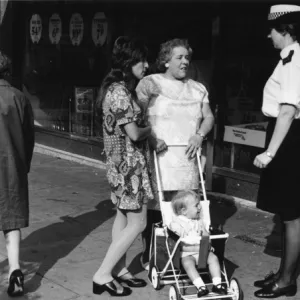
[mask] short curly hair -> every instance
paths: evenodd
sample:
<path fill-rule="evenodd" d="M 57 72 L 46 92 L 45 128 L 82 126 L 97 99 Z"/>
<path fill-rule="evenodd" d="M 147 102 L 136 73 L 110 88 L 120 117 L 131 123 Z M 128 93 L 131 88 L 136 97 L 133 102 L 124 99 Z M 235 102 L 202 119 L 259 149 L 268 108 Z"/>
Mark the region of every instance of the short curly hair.
<path fill-rule="evenodd" d="M 189 53 L 190 59 L 191 57 L 193 52 L 191 47 L 186 39 L 182 39 L 177 38 L 170 40 L 169 40 L 161 45 L 157 60 L 156 62 L 158 70 L 162 72 L 165 72 L 167 68 L 165 66 L 166 63 L 171 60 L 172 56 L 173 49 L 177 47 L 183 47 L 187 49 Z"/>

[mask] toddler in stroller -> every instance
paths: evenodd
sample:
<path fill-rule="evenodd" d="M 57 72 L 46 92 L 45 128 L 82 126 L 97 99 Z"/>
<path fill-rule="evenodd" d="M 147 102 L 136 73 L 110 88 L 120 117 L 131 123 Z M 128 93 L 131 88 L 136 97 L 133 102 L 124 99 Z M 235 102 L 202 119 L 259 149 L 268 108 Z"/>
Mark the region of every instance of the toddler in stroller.
<path fill-rule="evenodd" d="M 198 165 L 201 188 L 201 192 L 199 195 L 191 190 L 196 190 L 198 188 L 184 187 L 184 184 L 171 189 L 168 185 L 170 181 L 167 173 L 163 172 L 169 165 L 159 165 L 160 160 L 165 159 L 165 153 L 158 158 L 154 150 L 154 162 L 160 206 L 162 215 L 162 222 L 153 225 L 150 249 L 149 254 L 149 268 L 148 277 L 151 282 L 154 289 L 158 290 L 164 285 L 171 285 L 169 291 L 169 300 L 206 299 L 219 299 L 230 298 L 233 300 L 243 300 L 243 292 L 237 279 L 232 278 L 228 281 L 224 260 L 225 245 L 229 235 L 221 230 L 211 226 L 210 211 L 210 201 L 207 199 L 200 158 L 200 151 L 198 151 L 196 159 Z M 165 199 L 164 194 L 165 191 L 176 191 L 175 199 Z M 182 176 L 180 184 L 187 180 L 191 179 L 187 176 Z M 177 145 L 173 145 L 177 152 L 181 148 Z M 213 245 L 213 251 L 209 251 L 210 243 Z M 172 148 L 168 144 L 168 153 Z M 204 199 L 200 203 L 200 197 Z M 207 293 L 208 287 L 211 292 Z M 207 286 L 204 287 L 202 282 Z"/>
<path fill-rule="evenodd" d="M 172 219 L 169 228 L 179 236 L 183 238 L 190 236 L 209 236 L 201 217 L 201 206 L 199 194 L 191 190 L 179 191 L 172 200 L 172 207 L 175 214 Z M 200 297 L 207 295 L 209 291 L 199 274 L 196 267 L 198 265 L 199 253 L 199 243 L 194 245 L 186 244 L 183 243 L 181 250 L 181 259 L 182 265 L 188 276 L 197 289 L 198 291 L 197 296 Z M 222 283 L 221 274 L 221 270 L 218 258 L 213 252 L 214 249 L 210 245 L 207 253 L 207 262 L 213 285 L 212 288 L 212 292 L 221 295 L 227 295 L 227 287 Z"/>

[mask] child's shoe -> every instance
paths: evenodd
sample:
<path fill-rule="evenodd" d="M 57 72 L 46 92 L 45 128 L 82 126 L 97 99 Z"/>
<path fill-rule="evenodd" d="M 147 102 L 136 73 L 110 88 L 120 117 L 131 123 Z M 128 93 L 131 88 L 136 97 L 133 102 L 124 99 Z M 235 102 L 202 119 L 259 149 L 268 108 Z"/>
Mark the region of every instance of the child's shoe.
<path fill-rule="evenodd" d="M 208 294 L 209 292 L 207 288 L 205 287 L 207 286 L 202 286 L 199 288 L 198 289 L 197 297 L 199 298 Z"/>
<path fill-rule="evenodd" d="M 212 290 L 212 292 L 216 293 L 220 295 L 227 295 L 227 289 L 225 285 L 223 284 L 219 284 L 217 285 L 213 285 Z"/>

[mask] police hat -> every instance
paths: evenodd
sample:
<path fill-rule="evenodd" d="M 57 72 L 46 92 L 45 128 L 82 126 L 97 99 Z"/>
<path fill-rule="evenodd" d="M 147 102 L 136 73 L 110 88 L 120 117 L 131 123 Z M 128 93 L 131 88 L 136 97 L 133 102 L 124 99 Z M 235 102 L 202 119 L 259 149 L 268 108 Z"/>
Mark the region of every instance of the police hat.
<path fill-rule="evenodd" d="M 275 5 L 271 6 L 270 11 L 268 15 L 268 21 L 271 26 L 273 25 L 284 24 L 300 23 L 300 6 L 296 5 L 290 5 L 282 4 L 280 5 Z"/>

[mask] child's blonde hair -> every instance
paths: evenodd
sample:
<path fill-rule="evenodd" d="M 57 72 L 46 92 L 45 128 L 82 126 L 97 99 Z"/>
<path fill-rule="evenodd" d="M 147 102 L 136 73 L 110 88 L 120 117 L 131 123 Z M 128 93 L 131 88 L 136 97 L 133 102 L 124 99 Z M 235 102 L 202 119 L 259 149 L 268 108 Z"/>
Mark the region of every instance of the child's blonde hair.
<path fill-rule="evenodd" d="M 195 191 L 191 190 L 185 190 L 183 191 L 179 191 L 172 200 L 172 206 L 173 210 L 176 215 L 181 215 L 182 213 L 182 209 L 185 209 L 186 207 L 186 198 L 187 200 L 188 196 L 191 196 L 200 200 L 199 198 L 200 198 L 198 194 Z"/>

